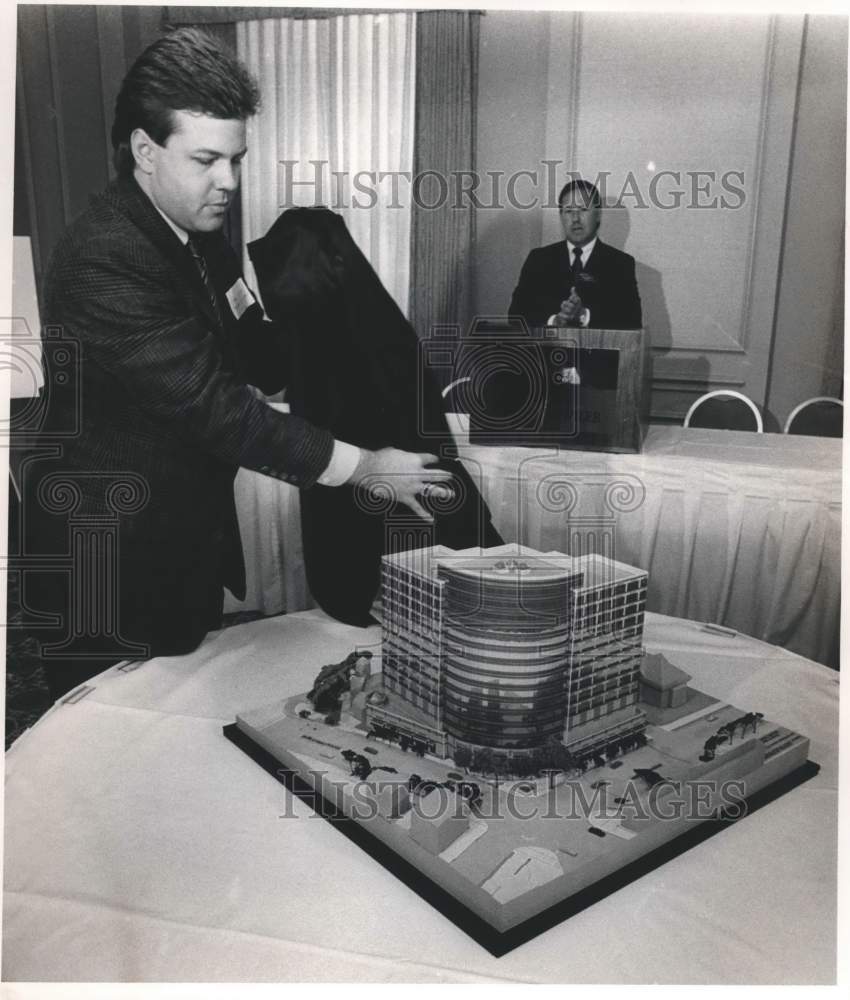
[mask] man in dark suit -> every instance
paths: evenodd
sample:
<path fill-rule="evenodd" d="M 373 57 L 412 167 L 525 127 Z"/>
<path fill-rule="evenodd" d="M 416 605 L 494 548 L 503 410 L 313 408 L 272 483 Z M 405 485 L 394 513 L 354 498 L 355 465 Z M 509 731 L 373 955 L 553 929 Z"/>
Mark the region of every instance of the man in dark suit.
<path fill-rule="evenodd" d="M 559 210 L 565 240 L 531 251 L 524 264 L 509 309 L 510 316 L 522 316 L 531 327 L 552 326 L 587 326 L 599 329 L 636 329 L 642 326 L 641 305 L 635 275 L 635 258 L 602 242 L 597 235 L 601 220 L 601 198 L 596 186 L 582 179 L 566 183 L 559 195 Z"/>
<path fill-rule="evenodd" d="M 223 586 L 244 597 L 245 575 L 232 489 L 237 467 L 243 466 L 301 487 L 368 483 L 369 477 L 393 481 L 399 499 L 430 521 L 421 494 L 450 475 L 425 468 L 437 457 L 388 448 L 373 452 L 346 444 L 301 418 L 274 411 L 250 387 L 273 393 L 286 383 L 286 365 L 280 337 L 243 281 L 238 261 L 221 233 L 225 215 L 238 187 L 240 164 L 246 152 L 246 121 L 256 110 L 259 94 L 247 71 L 201 31 L 179 29 L 153 43 L 136 61 L 123 82 L 117 101 L 112 135 L 118 179 L 68 228 L 52 255 L 44 295 L 45 321 L 81 343 L 79 432 L 63 444 L 61 456 L 29 465 L 27 534 L 30 552 L 54 557 L 68 551 L 72 518 L 94 525 L 86 541 L 99 550 L 112 543 L 96 528 L 118 520 L 117 556 L 92 584 L 92 551 L 73 552 L 73 573 L 48 574 L 25 596 L 30 607 L 85 626 L 63 656 L 43 655 L 54 698 L 124 656 L 176 655 L 191 651 L 221 621 Z M 76 416 L 57 412 L 51 424 L 71 426 Z M 62 636 L 45 634 L 48 647 Z M 64 395 L 53 406 L 72 406 Z"/>

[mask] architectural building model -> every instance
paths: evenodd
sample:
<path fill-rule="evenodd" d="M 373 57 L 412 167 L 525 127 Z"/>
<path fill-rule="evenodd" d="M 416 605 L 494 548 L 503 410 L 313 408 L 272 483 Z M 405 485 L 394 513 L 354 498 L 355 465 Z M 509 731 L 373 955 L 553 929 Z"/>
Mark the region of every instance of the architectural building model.
<path fill-rule="evenodd" d="M 420 549 L 387 556 L 383 559 L 381 653 L 355 649 L 343 662 L 322 666 L 310 692 L 237 716 L 239 733 L 299 776 L 343 812 L 497 932 L 505 932 L 621 870 L 719 813 L 741 815 L 750 796 L 805 766 L 809 740 L 765 718 L 752 706 L 740 710 L 689 687 L 690 676 L 663 656 L 642 650 L 647 573 L 598 555 L 545 554 L 513 544 L 485 550 Z"/>

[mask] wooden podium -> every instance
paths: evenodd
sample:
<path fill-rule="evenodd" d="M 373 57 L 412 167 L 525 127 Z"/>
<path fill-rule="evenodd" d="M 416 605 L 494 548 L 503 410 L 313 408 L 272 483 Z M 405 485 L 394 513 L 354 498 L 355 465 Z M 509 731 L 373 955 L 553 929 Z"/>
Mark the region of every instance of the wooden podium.
<path fill-rule="evenodd" d="M 490 325 L 465 338 L 459 368 L 470 378 L 464 397 L 470 417 L 470 444 L 565 448 L 623 453 L 640 452 L 648 420 L 650 364 L 645 330 L 606 330 L 586 328 L 539 328 L 519 331 L 515 327 Z"/>

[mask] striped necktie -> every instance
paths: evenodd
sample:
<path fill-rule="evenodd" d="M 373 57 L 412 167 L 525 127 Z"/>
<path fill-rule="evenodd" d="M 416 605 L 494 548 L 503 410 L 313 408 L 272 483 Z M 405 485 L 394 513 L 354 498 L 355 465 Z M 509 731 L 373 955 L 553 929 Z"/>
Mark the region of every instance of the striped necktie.
<path fill-rule="evenodd" d="M 222 316 L 216 294 L 203 253 L 197 243 L 190 236 L 187 244 L 194 262 L 200 274 L 202 279 L 219 324 L 223 326 Z"/>
<path fill-rule="evenodd" d="M 578 287 L 580 276 L 582 272 L 582 248 L 578 246 L 573 247 L 572 276 L 572 281 L 573 287 Z"/>

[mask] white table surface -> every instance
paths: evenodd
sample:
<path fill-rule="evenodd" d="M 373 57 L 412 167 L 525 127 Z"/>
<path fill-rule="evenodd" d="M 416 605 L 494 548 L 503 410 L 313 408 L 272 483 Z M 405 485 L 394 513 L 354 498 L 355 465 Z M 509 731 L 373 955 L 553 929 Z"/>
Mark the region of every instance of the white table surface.
<path fill-rule="evenodd" d="M 651 983 L 826 983 L 834 981 L 838 691 L 837 673 L 750 638 L 706 634 L 695 624 L 648 613 L 644 643 L 651 652 L 662 651 L 705 691 L 802 732 L 812 738 L 811 758 L 822 766 L 819 775 L 706 841 L 497 960 L 295 798 L 221 734 L 238 712 L 307 688 L 320 665 L 339 659 L 357 643 L 378 641 L 378 631 L 348 628 L 312 611 L 252 623 L 212 634 L 193 655 L 147 661 L 129 672 L 113 667 L 90 683 L 95 689 L 74 704 L 59 704 L 11 747 L 6 760 L 3 980 L 8 981 L 298 981 Z"/>

